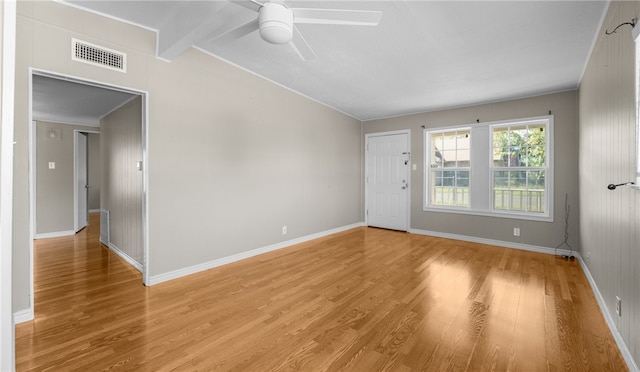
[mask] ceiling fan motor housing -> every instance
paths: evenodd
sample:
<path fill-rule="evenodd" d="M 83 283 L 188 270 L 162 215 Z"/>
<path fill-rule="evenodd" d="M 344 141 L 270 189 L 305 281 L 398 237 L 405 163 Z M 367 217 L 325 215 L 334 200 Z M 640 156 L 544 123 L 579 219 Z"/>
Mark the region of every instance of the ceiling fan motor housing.
<path fill-rule="evenodd" d="M 293 12 L 282 4 L 267 2 L 259 9 L 259 22 L 260 36 L 266 41 L 275 44 L 284 44 L 290 42 L 293 36 Z"/>

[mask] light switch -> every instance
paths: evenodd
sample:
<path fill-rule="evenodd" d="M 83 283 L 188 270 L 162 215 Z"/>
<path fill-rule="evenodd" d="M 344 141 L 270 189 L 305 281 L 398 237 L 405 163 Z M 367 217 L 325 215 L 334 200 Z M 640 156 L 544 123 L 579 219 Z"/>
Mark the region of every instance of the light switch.
<path fill-rule="evenodd" d="M 417 164 L 413 163 L 412 166 L 412 170 L 415 170 L 413 171 L 417 170 Z"/>
<path fill-rule="evenodd" d="M 55 169 L 55 162 L 49 162 L 48 164 L 48 168 L 51 169 Z"/>

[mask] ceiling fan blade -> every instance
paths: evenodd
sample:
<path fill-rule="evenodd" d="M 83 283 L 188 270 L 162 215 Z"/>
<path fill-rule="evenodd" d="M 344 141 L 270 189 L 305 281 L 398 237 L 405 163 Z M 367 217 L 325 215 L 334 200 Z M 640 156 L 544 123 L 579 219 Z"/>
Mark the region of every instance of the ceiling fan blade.
<path fill-rule="evenodd" d="M 259 10 L 264 4 L 259 2 L 255 0 L 228 0 L 233 3 L 244 7 L 252 10 L 256 12 L 260 11 Z"/>
<path fill-rule="evenodd" d="M 259 23 L 257 18 L 256 18 L 239 26 L 228 31 L 211 40 L 213 40 L 224 43 L 239 39 L 247 35 L 252 32 L 259 30 Z"/>
<path fill-rule="evenodd" d="M 344 25 L 350 25 L 373 26 L 378 25 L 382 16 L 382 11 L 347 10 L 337 9 L 322 9 L 300 8 L 292 8 L 294 15 L 294 23 L 307 24 L 321 24 Z"/>
<path fill-rule="evenodd" d="M 297 28 L 294 25 L 293 30 L 293 39 L 288 43 L 300 57 L 304 61 L 316 58 L 316 55 Z"/>

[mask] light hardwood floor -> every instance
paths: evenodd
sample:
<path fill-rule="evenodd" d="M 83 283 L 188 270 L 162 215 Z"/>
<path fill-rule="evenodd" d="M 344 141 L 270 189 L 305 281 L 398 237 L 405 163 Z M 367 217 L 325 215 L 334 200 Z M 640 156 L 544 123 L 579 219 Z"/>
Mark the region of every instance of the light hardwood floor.
<path fill-rule="evenodd" d="M 35 241 L 35 320 L 16 326 L 17 371 L 36 370 L 67 371 L 167 371 L 171 370 L 302 371 L 344 370 L 349 371 L 481 371 L 486 370 L 507 371 L 623 371 L 628 370 L 607 327 L 579 264 L 548 255 L 370 228 L 359 228 L 150 287 L 143 287 L 140 273 L 98 243 L 98 216 L 92 215 L 91 226 L 74 237 Z"/>

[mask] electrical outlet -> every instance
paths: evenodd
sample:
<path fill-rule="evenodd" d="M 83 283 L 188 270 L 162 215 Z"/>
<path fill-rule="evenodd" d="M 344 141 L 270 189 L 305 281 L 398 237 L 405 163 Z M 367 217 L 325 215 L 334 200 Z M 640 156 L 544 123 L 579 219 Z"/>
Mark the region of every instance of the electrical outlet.
<path fill-rule="evenodd" d="M 513 231 L 513 235 L 516 236 L 520 236 L 520 228 L 516 227 L 514 227 Z"/>
<path fill-rule="evenodd" d="M 282 235 L 286 235 L 287 233 L 287 226 L 285 225 L 286 226 L 282 226 Z"/>
<path fill-rule="evenodd" d="M 587 252 L 585 255 L 585 259 L 589 264 L 590 260 L 590 252 Z"/>
<path fill-rule="evenodd" d="M 619 316 L 621 316 L 621 298 L 618 296 L 616 296 L 616 314 Z"/>

